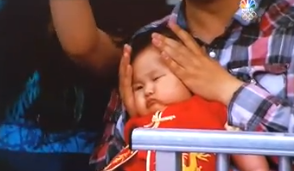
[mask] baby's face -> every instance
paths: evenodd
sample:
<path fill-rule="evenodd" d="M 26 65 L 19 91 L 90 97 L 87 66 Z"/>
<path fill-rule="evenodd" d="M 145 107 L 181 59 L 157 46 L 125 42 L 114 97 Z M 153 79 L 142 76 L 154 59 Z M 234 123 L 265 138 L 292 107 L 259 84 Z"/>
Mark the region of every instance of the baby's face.
<path fill-rule="evenodd" d="M 165 65 L 160 57 L 159 51 L 152 46 L 149 46 L 146 48 L 137 55 L 135 60 L 133 63 L 133 88 L 135 99 L 136 108 L 139 115 L 144 115 L 149 114 L 155 112 L 159 110 L 163 110 L 166 106 L 170 104 L 180 102 L 188 99 L 192 96 L 190 92 L 185 86 Z"/>

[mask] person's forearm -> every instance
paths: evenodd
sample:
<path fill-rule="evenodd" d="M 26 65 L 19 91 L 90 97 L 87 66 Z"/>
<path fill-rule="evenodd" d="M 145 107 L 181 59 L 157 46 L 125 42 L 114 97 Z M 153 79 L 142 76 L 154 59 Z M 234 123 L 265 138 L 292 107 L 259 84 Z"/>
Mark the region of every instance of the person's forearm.
<path fill-rule="evenodd" d="M 286 132 L 294 132 L 294 113 L 293 115 L 294 108 L 291 103 L 287 103 L 287 101 L 274 96 L 269 93 L 256 85 L 251 84 L 247 84 L 240 88 L 235 94 L 231 102 L 228 107 L 229 119 L 228 124 L 239 127 L 244 130 L 249 131 L 260 131 L 261 128 L 263 131 Z"/>
<path fill-rule="evenodd" d="M 99 73 L 105 75 L 105 71 L 109 74 L 115 74 L 119 62 L 121 50 L 117 48 L 109 36 L 104 32 L 96 27 L 96 25 L 92 11 L 88 0 L 50 0 L 50 5 L 52 16 L 53 24 L 62 47 L 67 54 L 71 58 L 75 61 L 85 66 L 93 69 Z"/>
<path fill-rule="evenodd" d="M 269 171 L 269 166 L 265 157 L 264 156 L 246 155 L 232 155 L 232 158 L 234 166 L 236 166 L 238 170 L 243 171 Z"/>
<path fill-rule="evenodd" d="M 68 0 L 70 1 L 62 0 L 50 0 L 50 5 L 53 23 L 60 42 L 65 51 L 69 53 L 74 55 L 78 54 L 85 53 L 85 51 L 91 51 L 91 48 L 94 49 L 96 48 L 98 41 L 97 29 L 93 14 L 88 0 Z"/>

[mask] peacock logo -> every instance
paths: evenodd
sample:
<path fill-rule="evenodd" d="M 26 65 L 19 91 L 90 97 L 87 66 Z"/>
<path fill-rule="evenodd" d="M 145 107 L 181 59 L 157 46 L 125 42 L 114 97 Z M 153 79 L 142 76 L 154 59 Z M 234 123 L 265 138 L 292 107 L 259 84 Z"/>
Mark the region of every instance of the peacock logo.
<path fill-rule="evenodd" d="M 240 4 L 240 8 L 242 11 L 242 18 L 247 21 L 250 21 L 256 18 L 257 16 L 256 11 L 255 13 L 256 8 L 256 4 L 255 0 L 241 0 Z"/>
<path fill-rule="evenodd" d="M 256 9 L 256 5 L 255 0 L 241 0 L 240 4 L 240 8 L 243 10 L 255 10 Z"/>

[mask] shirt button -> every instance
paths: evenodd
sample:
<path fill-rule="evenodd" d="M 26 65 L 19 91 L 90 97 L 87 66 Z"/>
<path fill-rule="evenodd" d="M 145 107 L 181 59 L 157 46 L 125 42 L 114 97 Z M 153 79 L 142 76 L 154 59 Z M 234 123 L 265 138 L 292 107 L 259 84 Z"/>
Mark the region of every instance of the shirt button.
<path fill-rule="evenodd" d="M 255 79 L 251 79 L 250 82 L 252 84 L 257 84 L 256 80 Z"/>
<path fill-rule="evenodd" d="M 209 51 L 209 55 L 211 58 L 215 58 L 216 57 L 216 53 L 212 51 L 210 53 Z"/>

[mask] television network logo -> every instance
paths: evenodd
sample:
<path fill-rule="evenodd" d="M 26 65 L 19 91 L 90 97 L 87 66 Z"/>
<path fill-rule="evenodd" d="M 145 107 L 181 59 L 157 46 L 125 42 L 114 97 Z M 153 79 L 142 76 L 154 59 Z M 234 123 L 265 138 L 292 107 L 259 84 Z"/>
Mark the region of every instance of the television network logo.
<path fill-rule="evenodd" d="M 257 16 L 256 11 L 255 13 L 256 8 L 256 4 L 255 0 L 241 0 L 240 4 L 240 8 L 242 11 L 242 19 L 247 20 L 245 21 L 250 21 L 254 20 Z"/>

